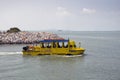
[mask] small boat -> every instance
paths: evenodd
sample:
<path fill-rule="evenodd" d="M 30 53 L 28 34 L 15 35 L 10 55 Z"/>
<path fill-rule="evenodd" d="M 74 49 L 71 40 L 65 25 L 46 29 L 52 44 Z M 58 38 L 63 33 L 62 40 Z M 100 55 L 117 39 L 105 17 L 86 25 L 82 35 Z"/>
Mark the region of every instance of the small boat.
<path fill-rule="evenodd" d="M 77 47 L 75 41 L 67 39 L 47 39 L 39 41 L 39 45 L 37 44 L 38 45 L 27 46 L 23 47 L 23 52 L 22 50 L 23 54 L 24 55 L 30 55 L 34 56 L 39 55 L 80 55 L 84 53 L 85 49 L 79 46 L 80 47 Z"/>

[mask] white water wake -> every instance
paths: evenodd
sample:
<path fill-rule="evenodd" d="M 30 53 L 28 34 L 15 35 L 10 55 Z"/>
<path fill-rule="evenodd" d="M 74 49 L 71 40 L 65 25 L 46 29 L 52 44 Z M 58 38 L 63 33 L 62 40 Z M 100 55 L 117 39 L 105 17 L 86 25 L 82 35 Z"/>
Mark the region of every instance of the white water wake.
<path fill-rule="evenodd" d="M 22 52 L 0 52 L 0 55 L 17 55 L 15 54 L 19 55 L 17 54 L 22 54 Z"/>
<path fill-rule="evenodd" d="M 0 52 L 0 56 L 5 55 L 22 55 L 22 52 Z M 44 56 L 48 56 L 61 57 L 79 57 L 84 55 L 46 55 Z M 42 54 L 42 56 L 43 56 L 43 55 Z"/>

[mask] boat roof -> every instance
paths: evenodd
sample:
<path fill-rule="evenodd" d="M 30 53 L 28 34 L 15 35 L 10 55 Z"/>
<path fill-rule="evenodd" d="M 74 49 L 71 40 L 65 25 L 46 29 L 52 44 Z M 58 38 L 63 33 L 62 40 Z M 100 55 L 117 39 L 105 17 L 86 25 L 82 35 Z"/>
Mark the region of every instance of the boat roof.
<path fill-rule="evenodd" d="M 70 40 L 66 39 L 47 39 L 43 40 L 40 40 L 40 42 L 68 42 Z"/>

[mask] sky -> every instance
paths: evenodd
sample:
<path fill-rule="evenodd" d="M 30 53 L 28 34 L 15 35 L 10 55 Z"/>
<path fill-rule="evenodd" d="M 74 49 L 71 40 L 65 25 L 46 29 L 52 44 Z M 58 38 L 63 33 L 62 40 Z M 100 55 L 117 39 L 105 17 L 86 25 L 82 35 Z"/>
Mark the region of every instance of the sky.
<path fill-rule="evenodd" d="M 120 30 L 120 0 L 0 0 L 0 30 L 7 30 L 12 27 L 17 27 L 22 30 L 38 31 L 43 30 L 63 30 L 82 31 L 116 31 Z"/>

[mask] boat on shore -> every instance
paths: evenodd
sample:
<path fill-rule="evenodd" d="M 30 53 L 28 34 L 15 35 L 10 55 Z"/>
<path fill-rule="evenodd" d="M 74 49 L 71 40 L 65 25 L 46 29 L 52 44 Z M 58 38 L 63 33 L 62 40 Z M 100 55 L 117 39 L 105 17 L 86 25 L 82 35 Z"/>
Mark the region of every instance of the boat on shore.
<path fill-rule="evenodd" d="M 22 50 L 23 54 L 24 55 L 30 55 L 34 56 L 39 55 L 79 55 L 84 54 L 85 49 L 79 46 L 80 47 L 77 47 L 75 41 L 67 39 L 47 39 L 39 41 L 39 45 L 37 45 L 27 46 L 23 47 L 23 52 Z"/>

